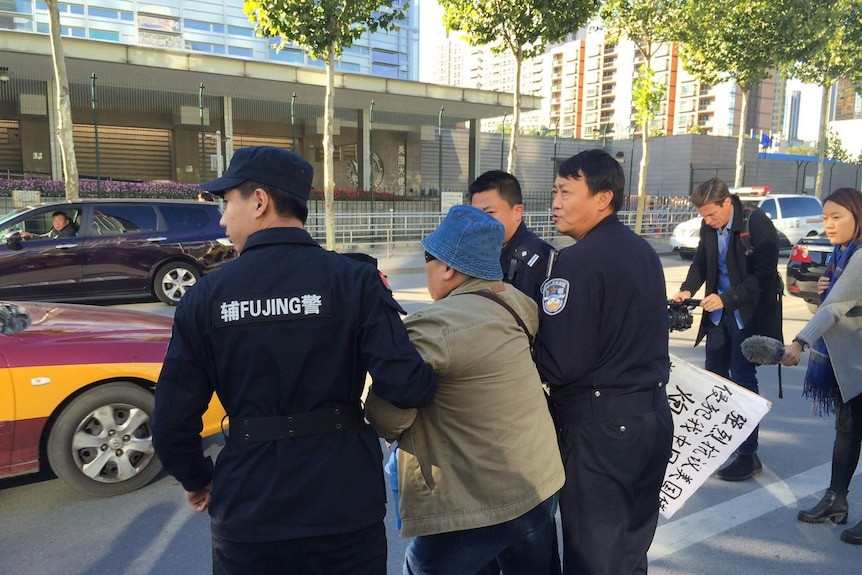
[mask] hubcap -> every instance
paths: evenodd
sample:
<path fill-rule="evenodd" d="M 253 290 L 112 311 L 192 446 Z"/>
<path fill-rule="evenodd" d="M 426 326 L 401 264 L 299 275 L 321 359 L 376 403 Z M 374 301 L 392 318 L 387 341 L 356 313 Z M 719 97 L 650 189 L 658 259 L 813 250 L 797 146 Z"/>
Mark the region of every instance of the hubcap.
<path fill-rule="evenodd" d="M 165 294 L 173 301 L 179 301 L 189 288 L 190 288 L 196 283 L 196 279 L 193 273 L 189 270 L 185 268 L 174 268 L 166 274 L 162 282 L 162 288 Z"/>
<path fill-rule="evenodd" d="M 72 439 L 72 455 L 79 469 L 85 475 L 96 481 L 107 483 L 115 483 L 127 480 L 137 475 L 150 463 L 154 456 L 151 431 L 148 426 L 149 415 L 139 408 L 126 404 L 109 404 L 96 409 L 86 416 L 77 427 Z"/>

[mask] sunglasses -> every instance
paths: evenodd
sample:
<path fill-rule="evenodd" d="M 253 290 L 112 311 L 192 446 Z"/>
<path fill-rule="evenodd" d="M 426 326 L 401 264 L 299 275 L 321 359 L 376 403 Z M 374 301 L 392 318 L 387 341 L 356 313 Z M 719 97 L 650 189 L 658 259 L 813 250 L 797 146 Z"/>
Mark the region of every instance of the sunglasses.
<path fill-rule="evenodd" d="M 437 258 L 431 254 L 429 252 L 425 251 L 424 256 L 425 262 L 427 263 L 431 261 L 436 260 Z"/>

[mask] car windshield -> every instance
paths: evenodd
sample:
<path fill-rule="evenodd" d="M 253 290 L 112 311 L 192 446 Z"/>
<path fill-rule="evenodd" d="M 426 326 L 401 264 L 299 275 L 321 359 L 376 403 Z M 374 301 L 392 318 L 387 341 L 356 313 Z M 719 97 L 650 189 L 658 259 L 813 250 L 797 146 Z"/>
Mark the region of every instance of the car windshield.
<path fill-rule="evenodd" d="M 20 221 L 13 226 L 10 222 L 22 214 L 29 212 L 32 208 L 19 208 L 5 214 L 0 217 L 0 240 L 7 237 L 8 234 L 15 231 L 20 231 Z"/>
<path fill-rule="evenodd" d="M 0 225 L 4 224 L 8 221 L 16 217 L 20 214 L 25 213 L 32 209 L 28 207 L 24 207 L 22 208 L 18 208 L 12 211 L 6 213 L 0 216 Z"/>
<path fill-rule="evenodd" d="M 0 334 L 7 335 L 19 333 L 27 329 L 31 324 L 32 318 L 29 312 L 24 308 L 18 305 L 7 302 L 0 302 Z"/>

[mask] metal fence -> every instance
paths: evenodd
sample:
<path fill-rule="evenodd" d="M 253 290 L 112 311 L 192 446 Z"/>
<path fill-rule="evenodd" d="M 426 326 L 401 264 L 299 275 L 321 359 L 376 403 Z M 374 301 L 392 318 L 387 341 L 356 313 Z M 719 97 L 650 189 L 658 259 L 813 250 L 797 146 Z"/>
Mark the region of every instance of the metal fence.
<path fill-rule="evenodd" d="M 356 213 L 335 215 L 335 240 L 339 248 L 352 247 L 387 246 L 415 243 L 435 229 L 440 223 L 444 215 L 438 212 L 392 213 Z M 655 208 L 644 212 L 641 234 L 651 236 L 670 236 L 675 225 L 696 215 L 693 210 L 673 210 L 665 208 Z M 560 237 L 550 216 L 550 211 L 544 212 L 528 212 L 524 214 L 524 220 L 527 226 L 539 236 L 545 239 L 551 239 Z M 326 237 L 324 213 L 310 213 L 305 227 L 317 241 L 324 243 Z M 621 221 L 634 229 L 636 215 L 635 211 L 620 211 L 619 216 Z"/>

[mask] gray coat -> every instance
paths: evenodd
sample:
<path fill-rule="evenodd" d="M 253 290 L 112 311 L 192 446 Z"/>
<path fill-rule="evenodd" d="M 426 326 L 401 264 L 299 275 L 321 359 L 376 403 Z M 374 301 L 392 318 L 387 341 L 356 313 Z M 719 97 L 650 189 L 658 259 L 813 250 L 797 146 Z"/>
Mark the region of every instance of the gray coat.
<path fill-rule="evenodd" d="M 810 344 L 815 342 L 820 336 L 824 339 L 842 396 L 845 403 L 862 393 L 862 249 L 852 255 L 844 270 L 820 308 L 796 337 Z"/>

